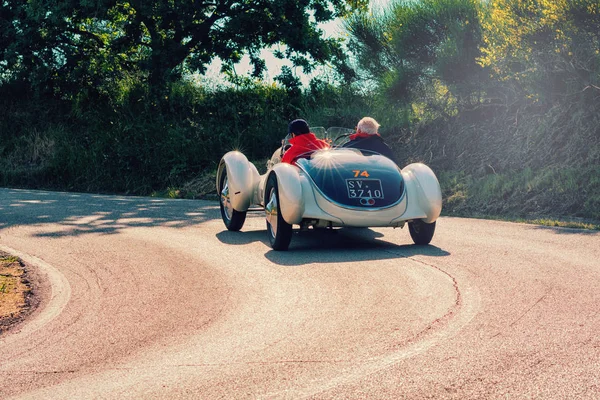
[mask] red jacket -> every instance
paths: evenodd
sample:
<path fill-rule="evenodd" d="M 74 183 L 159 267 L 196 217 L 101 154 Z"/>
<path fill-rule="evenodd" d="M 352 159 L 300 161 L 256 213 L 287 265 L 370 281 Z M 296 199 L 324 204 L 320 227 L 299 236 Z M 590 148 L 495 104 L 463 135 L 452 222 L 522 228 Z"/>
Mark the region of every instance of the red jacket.
<path fill-rule="evenodd" d="M 329 143 L 316 137 L 313 133 L 308 133 L 295 136 L 295 137 L 289 140 L 291 146 L 284 154 L 281 161 L 292 164 L 299 158 L 308 158 L 316 150 L 328 148 L 330 147 Z"/>

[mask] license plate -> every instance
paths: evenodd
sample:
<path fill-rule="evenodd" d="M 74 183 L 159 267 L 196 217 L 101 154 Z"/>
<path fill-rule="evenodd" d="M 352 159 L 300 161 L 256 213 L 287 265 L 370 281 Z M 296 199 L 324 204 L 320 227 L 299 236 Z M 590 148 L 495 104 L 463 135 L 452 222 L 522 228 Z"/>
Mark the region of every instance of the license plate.
<path fill-rule="evenodd" d="M 346 183 L 348 191 L 348 198 L 367 199 L 383 199 L 384 195 L 382 190 L 381 181 L 378 179 L 346 179 Z"/>

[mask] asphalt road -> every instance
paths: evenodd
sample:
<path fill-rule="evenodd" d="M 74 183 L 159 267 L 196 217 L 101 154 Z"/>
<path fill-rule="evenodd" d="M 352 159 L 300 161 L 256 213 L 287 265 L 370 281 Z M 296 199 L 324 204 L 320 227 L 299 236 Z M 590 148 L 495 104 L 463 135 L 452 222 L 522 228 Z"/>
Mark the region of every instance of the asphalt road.
<path fill-rule="evenodd" d="M 369 229 L 295 233 L 289 252 L 270 251 L 262 214 L 251 215 L 240 233 L 225 232 L 216 202 L 109 196 L 0 189 L 0 250 L 12 252 L 38 268 L 45 284 L 43 304 L 27 323 L 0 338 L 0 398 L 147 398 L 293 398 L 410 398 L 486 399 L 491 398 L 600 399 L 600 234 L 596 232 L 467 219 L 441 218 L 431 246 L 414 246 L 406 229 Z"/>

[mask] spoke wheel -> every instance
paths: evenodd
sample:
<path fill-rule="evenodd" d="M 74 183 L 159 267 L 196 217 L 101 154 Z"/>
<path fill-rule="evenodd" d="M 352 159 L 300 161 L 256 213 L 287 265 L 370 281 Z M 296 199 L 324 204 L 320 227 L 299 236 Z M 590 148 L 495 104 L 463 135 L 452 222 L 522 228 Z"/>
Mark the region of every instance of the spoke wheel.
<path fill-rule="evenodd" d="M 433 237 L 435 230 L 436 222 L 430 223 L 426 223 L 421 220 L 416 220 L 408 223 L 409 229 L 410 234 L 415 244 L 420 245 L 425 245 L 429 244 Z"/>
<path fill-rule="evenodd" d="M 220 203 L 220 210 L 223 221 L 227 229 L 231 231 L 239 231 L 242 227 L 245 221 L 246 216 L 246 212 L 241 212 L 234 209 L 231 201 L 228 177 L 227 174 L 227 168 L 225 167 L 221 175 L 219 187 Z"/>
<path fill-rule="evenodd" d="M 286 222 L 281 215 L 277 180 L 275 175 L 271 174 L 268 179 L 265 194 L 265 211 L 267 230 L 271 247 L 275 250 L 287 250 L 291 241 L 292 233 L 292 225 Z"/>

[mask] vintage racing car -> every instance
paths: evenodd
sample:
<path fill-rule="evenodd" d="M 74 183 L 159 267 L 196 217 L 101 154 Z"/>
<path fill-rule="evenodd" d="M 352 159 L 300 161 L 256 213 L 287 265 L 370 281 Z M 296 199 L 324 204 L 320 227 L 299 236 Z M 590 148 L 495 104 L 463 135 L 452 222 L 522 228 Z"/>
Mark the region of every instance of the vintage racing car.
<path fill-rule="evenodd" d="M 333 148 L 315 151 L 309 158 L 300 158 L 295 165 L 279 162 L 284 151 L 288 145 L 286 138 L 267 163 L 267 172 L 261 176 L 256 168 L 240 151 L 230 151 L 222 157 L 217 170 L 216 182 L 222 218 L 228 231 L 237 231 L 242 228 L 248 211 L 264 211 L 270 244 L 274 250 L 287 250 L 290 243 L 294 225 L 300 225 L 301 229 L 344 227 L 403 227 L 408 222 L 409 232 L 415 244 L 424 245 L 430 243 L 434 234 L 436 221 L 441 212 L 442 200 L 439 182 L 430 168 L 420 163 L 412 163 L 401 169 L 391 160 L 379 154 L 342 146 L 343 142 L 352 131 L 344 128 L 310 128 L 315 135 L 332 140 Z"/>

